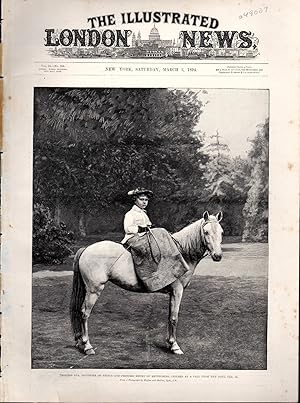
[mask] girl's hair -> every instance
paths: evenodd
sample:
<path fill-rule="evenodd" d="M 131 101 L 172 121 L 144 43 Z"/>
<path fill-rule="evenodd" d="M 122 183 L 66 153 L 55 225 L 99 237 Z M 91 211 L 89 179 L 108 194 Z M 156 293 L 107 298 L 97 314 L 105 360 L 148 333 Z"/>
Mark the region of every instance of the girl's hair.
<path fill-rule="evenodd" d="M 148 199 L 149 201 L 149 196 L 145 193 L 146 194 L 142 194 L 134 195 L 132 196 L 133 200 L 134 201 L 138 199 L 138 198 L 142 196 L 146 196 Z"/>

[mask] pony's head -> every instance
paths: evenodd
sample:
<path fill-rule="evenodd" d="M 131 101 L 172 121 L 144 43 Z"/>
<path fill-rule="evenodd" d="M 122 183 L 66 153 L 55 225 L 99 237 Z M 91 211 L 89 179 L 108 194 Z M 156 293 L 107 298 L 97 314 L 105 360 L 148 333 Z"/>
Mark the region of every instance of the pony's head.
<path fill-rule="evenodd" d="M 216 261 L 220 261 L 222 258 L 222 251 L 221 247 L 223 230 L 220 224 L 221 219 L 222 221 L 223 215 L 220 211 L 216 216 L 212 215 L 211 216 L 206 210 L 203 215 L 203 219 L 201 224 L 201 228 L 203 241 L 213 260 Z"/>

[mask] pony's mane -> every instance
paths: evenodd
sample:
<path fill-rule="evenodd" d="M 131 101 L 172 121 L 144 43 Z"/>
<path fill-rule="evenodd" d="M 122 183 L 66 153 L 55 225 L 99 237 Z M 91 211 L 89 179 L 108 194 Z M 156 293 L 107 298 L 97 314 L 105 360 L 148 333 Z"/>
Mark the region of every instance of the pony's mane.
<path fill-rule="evenodd" d="M 203 238 L 203 232 L 202 227 L 205 221 L 203 217 L 201 219 L 185 227 L 179 231 L 173 234 L 173 236 L 178 242 L 181 248 L 181 252 L 184 257 L 190 261 L 199 261 L 203 256 L 206 250 L 206 247 Z M 215 216 L 210 215 L 208 221 L 218 223 L 218 221 Z"/>
<path fill-rule="evenodd" d="M 192 261 L 199 260 L 204 254 L 206 249 L 204 243 L 202 239 L 202 235 L 201 227 L 204 223 L 204 219 L 203 218 L 185 227 L 179 231 L 173 234 L 173 236 L 178 242 L 181 248 L 181 251 L 183 255 L 187 260 Z"/>

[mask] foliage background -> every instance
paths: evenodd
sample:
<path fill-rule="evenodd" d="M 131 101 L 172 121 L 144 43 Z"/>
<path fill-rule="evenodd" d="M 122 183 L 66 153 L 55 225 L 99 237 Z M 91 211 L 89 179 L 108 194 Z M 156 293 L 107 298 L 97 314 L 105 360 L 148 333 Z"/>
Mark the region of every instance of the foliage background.
<path fill-rule="evenodd" d="M 172 232 L 200 218 L 205 210 L 215 213 L 222 209 L 224 217 L 223 227 L 227 236 L 239 236 L 245 241 L 267 241 L 268 233 L 268 151 L 269 127 L 268 122 L 257 122 L 257 131 L 253 135 L 251 150 L 246 158 L 232 156 L 228 147 L 222 138 L 222 128 L 209 138 L 201 130 L 201 116 L 205 113 L 205 101 L 201 101 L 201 91 L 169 89 L 81 88 L 35 88 L 34 151 L 34 205 L 49 209 L 51 218 L 56 225 L 66 222 L 67 230 L 72 230 L 78 238 L 93 235 L 116 234 L 121 237 L 123 216 L 131 206 L 131 200 L 126 197 L 128 190 L 140 186 L 152 189 L 155 195 L 149 207 L 149 214 L 154 224 L 165 227 Z"/>

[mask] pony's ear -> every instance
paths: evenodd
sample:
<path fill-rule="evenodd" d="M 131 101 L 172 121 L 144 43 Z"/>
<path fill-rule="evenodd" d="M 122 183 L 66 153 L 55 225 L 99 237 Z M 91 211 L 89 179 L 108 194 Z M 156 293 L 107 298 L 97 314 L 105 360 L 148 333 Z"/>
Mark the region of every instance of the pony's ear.
<path fill-rule="evenodd" d="M 220 212 L 216 215 L 216 217 L 219 223 L 223 218 L 223 214 L 224 213 Z"/>
<path fill-rule="evenodd" d="M 209 215 L 208 211 L 206 211 L 203 213 L 203 217 L 205 221 L 208 221 L 209 217 Z"/>

